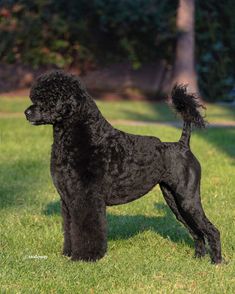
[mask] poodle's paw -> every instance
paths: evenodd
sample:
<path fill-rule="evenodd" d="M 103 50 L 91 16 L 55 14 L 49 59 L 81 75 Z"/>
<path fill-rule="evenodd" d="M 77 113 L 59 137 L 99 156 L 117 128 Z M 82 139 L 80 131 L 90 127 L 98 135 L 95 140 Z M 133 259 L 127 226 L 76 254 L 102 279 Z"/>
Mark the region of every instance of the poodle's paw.
<path fill-rule="evenodd" d="M 212 264 L 219 265 L 226 264 L 226 262 L 222 259 L 221 255 L 220 257 L 212 257 L 211 262 Z"/>
<path fill-rule="evenodd" d="M 64 248 L 62 252 L 62 255 L 66 256 L 71 257 L 72 253 L 71 249 L 69 248 Z"/>
<path fill-rule="evenodd" d="M 72 253 L 71 260 L 74 261 L 80 261 L 91 262 L 95 262 L 100 259 L 105 255 L 103 254 L 82 254 L 84 255 L 80 254 Z"/>
<path fill-rule="evenodd" d="M 201 258 L 205 257 L 205 256 L 207 252 L 206 253 L 206 248 L 199 248 L 201 249 L 198 248 L 194 250 L 196 251 L 195 252 L 194 257 L 197 258 Z"/>
<path fill-rule="evenodd" d="M 71 257 L 71 261 L 89 261 L 87 260 L 83 257 L 77 254 L 72 254 Z"/>
<path fill-rule="evenodd" d="M 207 252 L 205 244 L 203 240 L 197 240 L 195 243 L 195 253 L 194 257 L 197 258 L 201 258 L 205 256 Z"/>

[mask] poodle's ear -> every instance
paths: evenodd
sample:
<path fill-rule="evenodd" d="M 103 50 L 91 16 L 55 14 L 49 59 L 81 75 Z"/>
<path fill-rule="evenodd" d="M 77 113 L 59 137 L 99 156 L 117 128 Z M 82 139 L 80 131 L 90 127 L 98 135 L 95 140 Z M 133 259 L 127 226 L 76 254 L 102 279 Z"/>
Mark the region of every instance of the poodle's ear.
<path fill-rule="evenodd" d="M 59 100 L 56 105 L 56 111 L 61 114 L 64 118 L 71 116 L 76 110 L 78 105 L 78 102 L 76 98 L 72 96 L 71 96 L 65 101 L 63 101 Z"/>

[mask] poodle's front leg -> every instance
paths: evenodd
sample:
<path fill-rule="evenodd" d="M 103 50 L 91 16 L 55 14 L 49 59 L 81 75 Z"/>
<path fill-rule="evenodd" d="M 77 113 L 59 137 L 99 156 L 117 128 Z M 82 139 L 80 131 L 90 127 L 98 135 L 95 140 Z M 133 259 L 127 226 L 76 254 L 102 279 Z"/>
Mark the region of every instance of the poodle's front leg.
<path fill-rule="evenodd" d="M 82 196 L 80 196 L 74 200 L 72 205 L 71 212 L 71 231 L 72 253 L 72 260 L 96 261 L 104 256 L 107 249 L 107 237 L 106 214 L 106 206 L 104 200 L 100 197 L 92 193 L 88 193 Z"/>
<path fill-rule="evenodd" d="M 69 212 L 69 210 L 66 204 L 62 198 L 61 200 L 61 209 L 63 220 L 63 224 L 64 240 L 63 251 L 63 255 L 67 256 L 71 256 L 71 251 L 72 253 L 71 246 L 71 231 L 70 233 L 71 227 L 71 218 Z"/>

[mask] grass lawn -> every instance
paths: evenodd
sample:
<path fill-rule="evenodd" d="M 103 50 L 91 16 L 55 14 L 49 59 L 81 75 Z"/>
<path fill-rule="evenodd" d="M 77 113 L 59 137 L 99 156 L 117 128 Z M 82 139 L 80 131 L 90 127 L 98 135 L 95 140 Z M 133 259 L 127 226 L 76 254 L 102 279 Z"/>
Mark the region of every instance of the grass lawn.
<path fill-rule="evenodd" d="M 129 204 L 108 208 L 108 221 L 109 227 L 108 242 L 109 246 L 108 253 L 103 259 L 95 263 L 71 262 L 68 258 L 61 256 L 62 236 L 59 198 L 52 184 L 49 169 L 50 147 L 52 143 L 52 131 L 50 126 L 32 127 L 22 117 L 0 118 L 0 235 L 0 260 L 1 268 L 0 293 L 132 293 L 204 293 L 208 294 L 235 293 L 235 171 L 235 128 L 213 129 L 194 132 L 192 138 L 192 149 L 201 163 L 203 172 L 202 177 L 202 198 L 204 207 L 208 216 L 221 232 L 223 255 L 227 263 L 219 266 L 211 265 L 209 256 L 201 260 L 193 258 L 194 250 L 192 241 L 184 227 L 178 223 L 165 203 L 158 187 L 142 198 Z M 99 102 L 104 114 L 111 118 L 137 119 L 142 113 L 145 120 L 155 118 L 156 112 L 151 106 L 137 103 L 125 102 L 124 107 L 120 102 L 111 103 Z M 140 126 L 119 126 L 123 130 L 133 133 L 155 135 L 166 141 L 177 141 L 182 131 L 172 127 Z M 23 99 L 15 103 L 2 99 L 1 104 L 1 111 L 16 112 L 22 111 L 29 103 Z M 217 113 L 229 120 L 234 116 L 234 112 L 220 108 Z M 164 110 L 159 115 L 160 119 L 167 120 Z M 33 256 L 45 256 L 48 258 L 34 259 Z M 212 106 L 215 112 L 217 106 Z M 124 108 L 128 110 L 125 114 Z"/>
<path fill-rule="evenodd" d="M 174 121 L 177 119 L 175 114 L 174 114 L 166 103 L 150 103 L 146 101 L 102 101 L 98 100 L 97 103 L 102 112 L 107 119 L 126 119 L 130 120 L 155 121 L 163 122 L 166 121 Z M 206 104 L 207 109 L 206 112 L 206 119 L 210 122 L 219 122 L 227 120 L 228 121 L 235 121 L 235 107 L 228 106 L 224 106 L 212 104 Z M 0 97 L 0 112 L 11 113 L 22 113 L 26 107 L 30 105 L 29 99 L 21 98 L 14 98 Z"/>

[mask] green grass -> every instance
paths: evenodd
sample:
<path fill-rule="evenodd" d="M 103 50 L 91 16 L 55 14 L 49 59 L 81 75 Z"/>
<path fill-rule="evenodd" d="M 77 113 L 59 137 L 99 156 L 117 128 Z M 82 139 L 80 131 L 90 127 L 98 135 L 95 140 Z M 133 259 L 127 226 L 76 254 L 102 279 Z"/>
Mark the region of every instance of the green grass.
<path fill-rule="evenodd" d="M 165 203 L 158 187 L 142 198 L 129 204 L 108 208 L 108 222 L 109 226 L 108 243 L 108 253 L 101 261 L 94 263 L 71 262 L 68 258 L 61 256 L 62 236 L 59 198 L 52 184 L 49 171 L 50 149 L 52 141 L 51 126 L 32 127 L 22 118 L 5 118 L 0 120 L 0 226 L 1 293 L 197 293 L 231 293 L 235 293 L 235 250 L 235 230 L 234 226 L 235 216 L 235 178 L 234 174 L 235 160 L 235 128 L 213 129 L 194 133 L 192 137 L 192 149 L 202 164 L 202 200 L 207 215 L 221 231 L 223 254 L 228 264 L 217 266 L 212 265 L 208 256 L 203 260 L 194 259 L 193 243 L 186 230 L 176 220 Z M 181 131 L 173 127 L 135 126 L 121 126 L 123 130 L 134 133 L 159 136 L 163 141 L 178 141 Z M 103 106 L 104 112 L 118 119 L 122 108 L 121 103 L 118 111 L 112 104 L 98 102 Z M 19 100 L 21 105 L 17 112 L 26 106 L 25 100 Z M 47 256 L 47 259 L 33 259 L 29 256 Z M 128 103 L 132 112 L 137 111 L 137 107 Z M 144 111 L 141 106 L 138 111 Z"/>
<path fill-rule="evenodd" d="M 103 101 L 98 100 L 97 103 L 102 112 L 107 119 L 123 119 L 132 120 L 153 121 L 157 121 L 161 122 L 168 121 L 174 121 L 177 119 L 175 115 L 171 110 L 167 104 L 163 103 L 152 103 L 145 101 Z M 217 105 L 213 104 L 207 104 L 206 119 L 210 122 L 233 121 L 235 120 L 235 107 Z M 29 99 L 21 98 L 10 98 L 4 97 L 0 99 L 0 112 L 11 113 L 22 113 L 30 103 Z"/>

